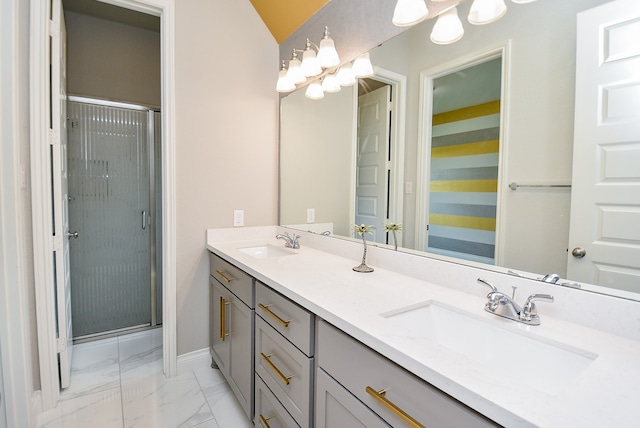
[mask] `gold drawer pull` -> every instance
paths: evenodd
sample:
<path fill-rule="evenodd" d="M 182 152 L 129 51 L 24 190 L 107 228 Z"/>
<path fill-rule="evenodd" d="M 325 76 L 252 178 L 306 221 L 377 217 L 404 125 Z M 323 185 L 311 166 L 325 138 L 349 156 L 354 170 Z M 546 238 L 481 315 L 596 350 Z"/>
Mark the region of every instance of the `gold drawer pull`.
<path fill-rule="evenodd" d="M 269 416 L 270 417 L 265 417 L 261 414 L 260 413 L 259 417 L 261 425 L 265 428 L 270 428 L 270 426 L 267 421 L 272 418 Z"/>
<path fill-rule="evenodd" d="M 216 272 L 225 282 L 229 283 L 235 279 L 231 277 L 229 277 L 223 272 L 219 270 L 216 270 Z"/>
<path fill-rule="evenodd" d="M 425 426 L 423 425 L 385 397 L 386 389 L 378 391 L 369 386 L 366 387 L 366 392 L 391 411 L 408 425 L 413 428 L 425 428 Z"/>
<path fill-rule="evenodd" d="M 292 320 L 285 320 L 280 317 L 269 309 L 269 307 L 273 305 L 269 304 L 270 305 L 264 305 L 260 302 L 258 306 L 274 319 L 282 326 L 285 328 L 287 328 L 289 324 Z"/>
<path fill-rule="evenodd" d="M 228 303 L 221 295 L 220 300 L 220 330 L 219 335 L 221 340 L 224 341 L 228 333 L 226 333 L 226 305 L 230 304 Z"/>
<path fill-rule="evenodd" d="M 290 379 L 294 376 L 285 376 L 270 359 L 270 357 L 274 354 L 265 355 L 265 354 L 261 352 L 260 354 L 263 359 L 269 366 L 278 376 L 282 382 L 286 385 L 290 385 L 289 384 Z"/>

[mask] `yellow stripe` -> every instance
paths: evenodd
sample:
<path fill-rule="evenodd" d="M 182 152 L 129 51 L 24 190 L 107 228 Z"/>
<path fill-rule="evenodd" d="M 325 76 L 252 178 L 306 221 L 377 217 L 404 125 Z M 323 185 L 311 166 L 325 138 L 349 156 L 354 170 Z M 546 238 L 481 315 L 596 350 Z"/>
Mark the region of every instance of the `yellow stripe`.
<path fill-rule="evenodd" d="M 433 225 L 457 227 L 463 228 L 492 231 L 495 231 L 496 227 L 496 222 L 495 218 L 488 218 L 439 214 L 430 214 L 429 219 L 429 223 Z"/>
<path fill-rule="evenodd" d="M 488 179 L 486 180 L 453 180 L 431 181 L 430 188 L 430 192 L 497 192 L 497 179 Z"/>
<path fill-rule="evenodd" d="M 443 158 L 476 155 L 494 153 L 498 153 L 499 149 L 499 140 L 488 140 L 490 141 L 485 141 L 461 144 L 433 148 L 431 152 L 431 158 Z"/>
<path fill-rule="evenodd" d="M 463 108 L 433 115 L 432 122 L 433 126 L 469 119 L 499 113 L 500 111 L 500 100 L 497 100 L 486 103 Z"/>
<path fill-rule="evenodd" d="M 307 0 L 303 1 L 297 0 L 250 0 L 252 4 L 279 45 L 283 41 L 320 9 L 331 0 Z M 313 41 L 318 44 L 322 38 L 323 33 L 306 35 Z M 291 54 L 289 51 L 287 58 L 280 59 L 289 59 Z M 296 46 L 297 48 L 301 49 L 305 46 Z M 335 42 L 339 50 L 338 42 Z"/>

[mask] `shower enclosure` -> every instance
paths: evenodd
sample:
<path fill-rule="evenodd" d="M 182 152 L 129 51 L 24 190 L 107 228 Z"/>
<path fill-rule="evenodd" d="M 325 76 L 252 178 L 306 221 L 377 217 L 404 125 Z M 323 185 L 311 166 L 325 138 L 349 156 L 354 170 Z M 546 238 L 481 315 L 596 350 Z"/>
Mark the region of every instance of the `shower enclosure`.
<path fill-rule="evenodd" d="M 160 112 L 145 107 L 73 97 L 68 98 L 68 154 L 69 216 L 70 230 L 76 232 L 70 242 L 71 300 L 74 340 L 156 326 L 162 322 L 161 227 L 161 160 Z"/>

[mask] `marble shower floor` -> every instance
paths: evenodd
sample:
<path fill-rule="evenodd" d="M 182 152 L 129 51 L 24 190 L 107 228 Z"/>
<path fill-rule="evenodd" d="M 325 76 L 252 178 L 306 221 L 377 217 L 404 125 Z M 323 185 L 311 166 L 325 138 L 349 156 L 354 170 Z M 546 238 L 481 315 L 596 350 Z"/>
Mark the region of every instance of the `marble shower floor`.
<path fill-rule="evenodd" d="M 165 378 L 162 372 L 162 329 L 148 331 L 76 345 L 74 349 L 70 387 L 62 391 L 60 402 L 56 408 L 42 413 L 38 416 L 38 428 L 160 428 L 187 427 L 210 428 L 248 428 L 254 426 L 246 417 L 225 380 L 218 370 L 205 367 L 171 378 Z"/>

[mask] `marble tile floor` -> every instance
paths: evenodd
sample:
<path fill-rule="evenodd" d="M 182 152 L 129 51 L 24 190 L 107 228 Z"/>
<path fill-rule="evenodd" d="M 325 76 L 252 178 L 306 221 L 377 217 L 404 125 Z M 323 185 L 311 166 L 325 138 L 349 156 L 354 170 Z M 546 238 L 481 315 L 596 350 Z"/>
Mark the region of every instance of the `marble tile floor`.
<path fill-rule="evenodd" d="M 60 402 L 56 408 L 42 413 L 38 416 L 38 428 L 161 428 L 187 427 L 208 428 L 245 428 L 253 427 L 252 423 L 248 420 L 220 372 L 207 366 L 172 378 L 165 378 L 162 372 L 162 329 L 155 329 L 147 331 L 75 345 L 74 349 L 70 387 L 62 391 Z"/>

